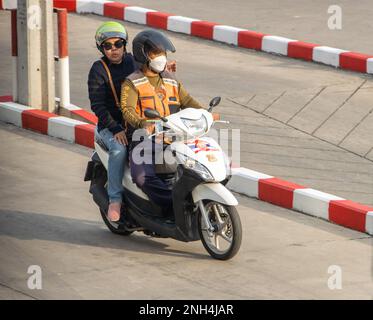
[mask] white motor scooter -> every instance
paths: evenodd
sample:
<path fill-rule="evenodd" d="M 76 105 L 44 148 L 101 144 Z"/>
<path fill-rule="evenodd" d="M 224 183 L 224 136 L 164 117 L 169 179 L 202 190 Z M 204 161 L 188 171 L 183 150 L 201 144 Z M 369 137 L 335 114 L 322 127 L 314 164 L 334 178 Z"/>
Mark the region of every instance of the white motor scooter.
<path fill-rule="evenodd" d="M 228 159 L 217 142 L 210 137 L 206 137 L 214 121 L 211 112 L 212 108 L 220 103 L 220 96 L 212 99 L 208 110 L 202 109 L 187 108 L 166 117 L 161 117 L 157 111 L 148 109 L 144 111 L 146 117 L 160 123 L 162 129 L 158 129 L 154 135 L 162 134 L 165 139 L 172 140 L 165 152 L 169 153 L 167 164 L 156 165 L 157 175 L 167 183 L 172 191 L 173 205 L 173 211 L 170 216 L 164 216 L 162 208 L 151 202 L 147 196 L 132 180 L 127 160 L 123 181 L 124 191 L 121 218 L 118 222 L 112 222 L 107 218 L 108 198 L 106 189 L 107 185 L 107 176 L 108 152 L 106 147 L 100 139 L 95 139 L 95 152 L 87 166 L 85 181 L 91 181 L 90 191 L 94 200 L 99 207 L 103 220 L 110 230 L 117 234 L 128 235 L 135 231 L 142 231 L 146 234 L 157 237 L 168 237 L 185 242 L 201 240 L 205 248 L 211 256 L 217 259 L 226 260 L 232 258 L 238 251 L 241 245 L 242 231 L 240 219 L 236 209 L 238 203 L 235 197 L 225 186 L 230 178 L 230 165 Z M 174 159 L 173 164 L 168 163 L 170 158 Z"/>

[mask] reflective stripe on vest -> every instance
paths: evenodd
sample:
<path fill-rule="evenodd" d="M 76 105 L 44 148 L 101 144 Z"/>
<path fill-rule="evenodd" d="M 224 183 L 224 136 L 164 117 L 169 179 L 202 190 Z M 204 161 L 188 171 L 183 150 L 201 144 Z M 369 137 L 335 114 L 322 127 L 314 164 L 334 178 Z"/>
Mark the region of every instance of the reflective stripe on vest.
<path fill-rule="evenodd" d="M 170 75 L 167 73 L 163 73 L 162 80 L 162 85 L 157 90 L 153 87 L 145 76 L 139 70 L 127 78 L 133 83 L 136 88 L 138 92 L 138 100 L 136 108 L 136 111 L 141 117 L 146 118 L 144 115 L 144 109 L 155 109 L 159 112 L 161 116 L 167 116 L 171 114 L 179 111 L 180 104 L 180 100 L 178 90 L 178 82 L 174 79 L 166 77 Z"/>

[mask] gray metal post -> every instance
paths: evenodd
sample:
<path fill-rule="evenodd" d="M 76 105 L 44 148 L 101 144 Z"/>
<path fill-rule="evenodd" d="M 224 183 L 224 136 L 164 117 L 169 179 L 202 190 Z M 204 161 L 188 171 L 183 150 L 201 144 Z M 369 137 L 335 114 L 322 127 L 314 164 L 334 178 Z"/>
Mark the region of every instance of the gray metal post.
<path fill-rule="evenodd" d="M 54 62 L 53 22 L 53 1 L 47 0 L 18 0 L 17 24 L 18 44 L 18 65 L 17 69 L 18 87 L 18 92 L 17 101 L 22 104 L 35 108 L 51 112 L 55 112 L 55 85 Z"/>

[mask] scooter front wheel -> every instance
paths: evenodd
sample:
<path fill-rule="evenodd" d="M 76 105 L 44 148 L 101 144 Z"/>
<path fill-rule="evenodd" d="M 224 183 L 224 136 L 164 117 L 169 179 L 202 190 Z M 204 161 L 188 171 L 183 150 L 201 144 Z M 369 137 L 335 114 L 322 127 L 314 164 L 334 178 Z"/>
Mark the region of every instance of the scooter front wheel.
<path fill-rule="evenodd" d="M 204 201 L 203 205 L 205 213 L 213 229 L 214 230 L 209 229 L 204 216 L 200 209 L 199 211 L 198 224 L 199 232 L 201 240 L 205 248 L 213 258 L 221 260 L 227 260 L 235 256 L 240 248 L 242 239 L 242 228 L 240 219 L 237 211 L 235 207 L 226 205 L 215 201 Z"/>

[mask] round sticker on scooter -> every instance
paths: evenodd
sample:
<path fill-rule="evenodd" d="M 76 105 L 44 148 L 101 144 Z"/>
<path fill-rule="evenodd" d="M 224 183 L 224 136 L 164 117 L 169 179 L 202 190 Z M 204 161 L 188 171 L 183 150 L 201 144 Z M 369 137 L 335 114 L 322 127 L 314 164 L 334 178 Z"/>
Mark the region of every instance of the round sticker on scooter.
<path fill-rule="evenodd" d="M 216 156 L 215 155 L 210 153 L 211 154 L 206 154 L 206 156 L 209 162 L 216 162 L 217 160 Z"/>

